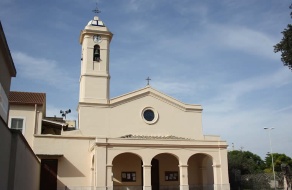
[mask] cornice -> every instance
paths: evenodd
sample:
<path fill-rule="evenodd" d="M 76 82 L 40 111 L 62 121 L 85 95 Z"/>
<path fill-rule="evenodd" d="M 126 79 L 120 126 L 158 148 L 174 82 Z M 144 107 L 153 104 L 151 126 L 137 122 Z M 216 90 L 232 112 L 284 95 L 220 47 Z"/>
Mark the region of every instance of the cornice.
<path fill-rule="evenodd" d="M 148 148 L 181 148 L 179 149 L 186 148 L 196 148 L 194 149 L 202 148 L 200 149 L 209 148 L 214 148 L 216 149 L 221 148 L 225 149 L 229 146 L 228 145 L 218 144 L 208 144 L 204 145 L 190 144 L 151 144 L 143 143 L 139 144 L 121 143 L 111 143 L 107 142 L 109 143 L 95 143 L 96 146 L 116 147 L 130 147 L 143 148 L 141 147 Z"/>
<path fill-rule="evenodd" d="M 227 141 L 215 141 L 193 140 L 160 140 L 162 139 L 158 140 L 132 139 L 108 138 L 103 139 L 101 138 L 97 138 L 95 142 L 95 146 L 100 146 L 100 147 L 104 146 L 109 147 L 132 147 L 143 148 L 141 147 L 148 148 L 197 148 L 195 149 L 202 148 L 200 149 L 209 148 L 214 148 L 216 149 L 221 148 L 226 149 L 228 146 L 226 142 Z"/>
<path fill-rule="evenodd" d="M 91 35 L 98 34 L 104 36 L 108 36 L 109 42 L 110 42 L 113 36 L 113 35 L 114 34 L 109 31 L 94 30 L 88 29 L 83 29 L 85 30 L 81 30 L 80 34 L 79 43 L 82 44 L 84 37 L 87 34 Z"/>
<path fill-rule="evenodd" d="M 189 111 L 202 112 L 203 109 L 202 109 L 201 105 L 195 105 L 185 104 L 175 99 L 156 90 L 149 86 L 146 86 L 146 87 L 139 90 L 128 93 L 112 99 L 110 101 L 110 105 L 111 107 L 115 107 L 126 103 L 134 100 L 142 98 L 148 96 L 150 96 L 157 99 L 184 111 Z"/>
<path fill-rule="evenodd" d="M 97 138 L 93 136 L 72 136 L 56 135 L 47 135 L 49 134 L 43 135 L 36 135 L 35 133 L 34 137 L 37 138 L 48 138 L 55 139 L 53 138 L 58 139 L 84 139 L 93 140 Z"/>

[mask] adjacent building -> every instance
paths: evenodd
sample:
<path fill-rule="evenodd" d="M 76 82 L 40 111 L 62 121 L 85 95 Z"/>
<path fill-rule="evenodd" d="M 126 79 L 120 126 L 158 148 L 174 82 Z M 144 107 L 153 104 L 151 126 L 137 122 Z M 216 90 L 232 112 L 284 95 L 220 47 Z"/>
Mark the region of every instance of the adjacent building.
<path fill-rule="evenodd" d="M 11 78 L 16 76 L 16 71 L 12 57 L 9 49 L 1 22 L 0 23 L 0 190 L 21 190 L 25 189 L 30 190 L 39 190 L 40 168 L 40 164 L 39 160 L 34 153 L 31 148 L 22 134 L 19 130 L 11 129 L 8 128 L 9 122 L 9 103 L 8 99 L 10 92 Z M 27 175 L 27 171 L 29 171 L 29 175 Z M 32 133 L 30 136 L 32 137 Z"/>

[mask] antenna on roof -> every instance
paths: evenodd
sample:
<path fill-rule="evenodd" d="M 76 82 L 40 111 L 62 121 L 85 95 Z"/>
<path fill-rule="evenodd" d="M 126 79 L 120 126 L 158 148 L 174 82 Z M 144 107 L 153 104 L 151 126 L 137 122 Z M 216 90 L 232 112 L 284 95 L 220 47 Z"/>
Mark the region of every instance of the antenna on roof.
<path fill-rule="evenodd" d="M 71 113 L 71 109 L 69 109 L 65 111 L 61 110 L 60 111 L 60 115 L 61 113 L 62 117 L 64 117 L 66 121 L 66 115 L 70 113 Z"/>
<path fill-rule="evenodd" d="M 98 8 L 97 3 L 96 4 L 96 8 L 93 10 L 91 11 L 94 12 L 97 17 L 97 14 L 101 12 Z"/>

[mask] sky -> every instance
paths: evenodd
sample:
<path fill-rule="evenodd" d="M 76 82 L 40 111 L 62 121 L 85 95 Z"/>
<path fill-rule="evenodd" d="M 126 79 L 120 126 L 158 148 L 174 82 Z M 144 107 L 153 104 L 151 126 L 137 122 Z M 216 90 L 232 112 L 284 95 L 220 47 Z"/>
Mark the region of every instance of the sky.
<path fill-rule="evenodd" d="M 114 35 L 110 46 L 110 94 L 111 98 L 145 87 L 147 83 L 146 78 L 151 77 L 150 86 L 187 104 L 200 104 L 203 108 L 203 131 L 205 135 L 218 135 L 229 144 L 228 150 L 239 150 L 250 151 L 264 158 L 270 150 L 269 133 L 272 144 L 272 152 L 283 153 L 292 157 L 292 72 L 281 61 L 280 53 L 273 53 L 273 46 L 283 38 L 281 32 L 291 22 L 289 5 L 291 0 L 203 0 L 90 0 L 37 0 L 0 0 L 0 17 L 17 71 L 17 76 L 12 81 L 11 91 L 45 92 L 47 99 L 47 116 L 60 116 L 60 110 L 72 109 L 72 113 L 67 115 L 67 119 L 77 119 L 77 109 L 79 94 L 79 87 L 81 48 L 79 41 L 80 32 L 94 15 L 92 11 L 98 1 L 99 17 Z M 265 126 L 274 130 L 264 130 Z"/>

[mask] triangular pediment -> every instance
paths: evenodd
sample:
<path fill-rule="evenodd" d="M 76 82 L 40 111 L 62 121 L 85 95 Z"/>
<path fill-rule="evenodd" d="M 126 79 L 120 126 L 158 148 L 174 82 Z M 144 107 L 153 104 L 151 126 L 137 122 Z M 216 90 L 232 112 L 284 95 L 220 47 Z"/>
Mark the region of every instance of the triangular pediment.
<path fill-rule="evenodd" d="M 111 107 L 115 107 L 120 105 L 125 104 L 129 102 L 134 101 L 141 98 L 148 96 L 150 96 L 159 100 L 175 107 L 182 110 L 187 111 L 196 111 L 201 112 L 202 110 L 202 105 L 186 104 L 171 97 L 153 88 L 149 85 L 146 86 L 146 87 L 120 96 L 113 98 L 110 101 L 110 105 Z"/>

